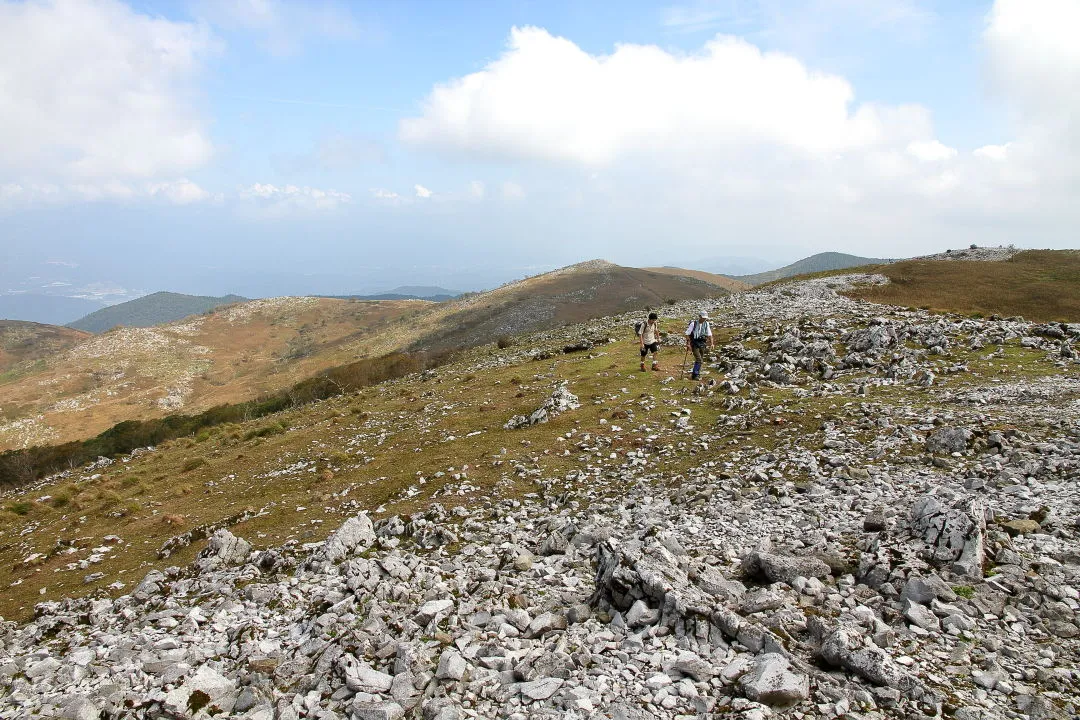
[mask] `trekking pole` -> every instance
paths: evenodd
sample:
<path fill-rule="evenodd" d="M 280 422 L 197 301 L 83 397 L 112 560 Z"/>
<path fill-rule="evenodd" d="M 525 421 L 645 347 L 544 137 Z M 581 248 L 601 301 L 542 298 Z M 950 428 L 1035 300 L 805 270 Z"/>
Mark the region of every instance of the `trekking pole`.
<path fill-rule="evenodd" d="M 682 362 L 680 378 L 685 377 L 686 370 L 685 369 L 686 361 L 688 356 L 689 350 L 689 345 L 684 350 L 684 358 Z"/>

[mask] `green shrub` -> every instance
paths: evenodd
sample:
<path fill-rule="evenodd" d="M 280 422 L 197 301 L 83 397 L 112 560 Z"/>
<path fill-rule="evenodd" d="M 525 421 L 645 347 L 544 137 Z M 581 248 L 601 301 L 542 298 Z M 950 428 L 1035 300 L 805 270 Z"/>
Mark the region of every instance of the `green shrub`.
<path fill-rule="evenodd" d="M 243 440 L 251 440 L 257 438 L 267 437 L 279 434 L 284 433 L 287 427 L 284 423 L 279 422 L 252 429 L 243 435 Z"/>
<path fill-rule="evenodd" d="M 959 596 L 968 599 L 972 598 L 976 592 L 972 586 L 965 585 L 953 586 L 953 591 Z"/>
<path fill-rule="evenodd" d="M 242 403 L 218 406 L 195 415 L 172 415 L 159 419 L 123 421 L 89 440 L 0 452 L 0 488 L 21 486 L 50 474 L 82 465 L 102 456 L 112 458 L 141 447 L 159 446 L 171 440 L 194 437 L 195 441 L 202 442 L 200 431 L 218 425 L 244 422 L 339 395 L 444 364 L 452 358 L 452 351 L 395 353 L 373 358 L 365 358 L 349 364 L 333 368 L 272 395 Z"/>
<path fill-rule="evenodd" d="M 24 516 L 28 514 L 33 507 L 33 503 L 28 501 L 17 501 L 8 505 L 7 509 L 17 515 Z"/>
<path fill-rule="evenodd" d="M 104 509 L 112 508 L 120 503 L 122 499 L 120 495 L 113 491 L 104 491 L 98 495 L 98 499 L 101 503 L 101 507 Z"/>

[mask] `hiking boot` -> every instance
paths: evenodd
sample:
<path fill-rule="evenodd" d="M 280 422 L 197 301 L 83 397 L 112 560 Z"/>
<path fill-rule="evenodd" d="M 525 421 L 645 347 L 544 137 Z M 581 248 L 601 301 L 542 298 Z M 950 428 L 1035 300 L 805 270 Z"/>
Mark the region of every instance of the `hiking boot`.
<path fill-rule="evenodd" d="M 646 371 L 645 363 L 643 361 L 640 365 L 640 371 Z"/>
<path fill-rule="evenodd" d="M 660 369 L 659 365 L 655 364 L 653 364 L 651 369 L 653 370 L 651 371 L 660 371 Z"/>

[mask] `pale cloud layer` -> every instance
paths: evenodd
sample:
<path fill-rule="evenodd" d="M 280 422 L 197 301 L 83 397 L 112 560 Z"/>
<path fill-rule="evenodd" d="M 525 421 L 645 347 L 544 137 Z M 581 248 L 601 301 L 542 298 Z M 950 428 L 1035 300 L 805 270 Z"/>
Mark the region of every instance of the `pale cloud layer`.
<path fill-rule="evenodd" d="M 10 182 L 0 185 L 0 211 L 9 212 L 34 207 L 81 202 L 110 202 L 122 204 L 133 202 L 157 200 L 175 205 L 186 205 L 205 202 L 223 202 L 224 195 L 210 193 L 197 184 L 185 178 L 174 180 L 144 183 L 120 181 L 107 181 L 63 184 Z"/>
<path fill-rule="evenodd" d="M 291 55 L 300 51 L 305 44 L 325 39 L 338 40 L 356 40 L 366 34 L 346 3 L 312 0 L 196 0 L 194 7 L 199 16 L 212 23 L 228 29 L 241 30 L 256 34 L 265 48 L 276 55 Z"/>
<path fill-rule="evenodd" d="M 502 193 L 504 198 L 511 199 L 520 199 L 525 197 L 526 193 L 524 188 L 518 183 L 511 181 L 507 181 L 502 184 Z"/>
<path fill-rule="evenodd" d="M 117 190 L 106 186 L 133 178 L 146 179 L 184 172 L 205 164 L 213 156 L 211 143 L 193 97 L 193 83 L 204 58 L 214 46 L 205 27 L 140 15 L 116 0 L 0 0 L 0 181 L 25 182 L 77 181 L 86 185 L 99 184 L 104 195 Z"/>
<path fill-rule="evenodd" d="M 760 28 L 760 32 L 775 36 L 815 35 L 832 33 L 840 26 L 850 27 L 855 26 L 867 30 L 888 29 L 894 32 L 920 33 L 936 19 L 926 0 L 805 0 L 795 3 L 788 0 L 695 0 L 691 2 L 671 5 L 665 8 L 662 14 L 662 23 L 670 30 L 680 32 L 695 32 L 734 28 L 739 29 Z"/>
<path fill-rule="evenodd" d="M 998 0 L 990 13 L 984 38 L 988 51 L 989 69 L 997 90 L 1009 103 L 1023 132 L 1047 141 L 1067 142 L 1072 151 L 1080 153 L 1080 94 L 1080 12 L 1080 3 L 1075 0 Z"/>
<path fill-rule="evenodd" d="M 298 211 L 333 211 L 353 202 L 352 196 L 347 193 L 331 189 L 322 189 L 292 185 L 279 186 L 267 183 L 256 183 L 250 186 L 240 188 L 238 192 L 239 199 L 248 202 L 261 209 L 276 215 Z"/>

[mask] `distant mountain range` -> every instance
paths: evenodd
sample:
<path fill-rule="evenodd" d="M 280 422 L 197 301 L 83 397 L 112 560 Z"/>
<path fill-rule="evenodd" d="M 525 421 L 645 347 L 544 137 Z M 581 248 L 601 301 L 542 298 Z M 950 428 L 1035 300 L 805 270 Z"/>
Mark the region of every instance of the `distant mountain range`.
<path fill-rule="evenodd" d="M 885 259 L 861 257 L 837 252 L 826 252 L 813 255 L 783 267 L 774 270 L 748 275 L 737 276 L 736 279 L 754 286 L 798 275 L 844 269 L 866 265 L 872 265 L 892 262 Z"/>
<path fill-rule="evenodd" d="M 103 303 L 85 299 L 60 296 L 29 293 L 17 293 L 19 294 L 0 295 L 0 320 L 14 320 L 54 325 L 64 325 L 102 308 Z"/>
<path fill-rule="evenodd" d="M 140 298 L 97 310 L 76 321 L 67 323 L 68 327 L 95 333 L 104 332 L 116 326 L 135 327 L 147 327 L 175 321 L 190 315 L 199 314 L 223 305 L 246 301 L 246 298 L 236 295 L 228 295 L 220 297 L 198 296 L 167 292 L 158 292 Z"/>
<path fill-rule="evenodd" d="M 370 300 L 402 300 L 415 299 L 436 302 L 444 302 L 460 296 L 460 292 L 434 286 L 400 286 L 387 292 L 374 294 L 335 295 L 326 297 L 341 299 Z"/>

